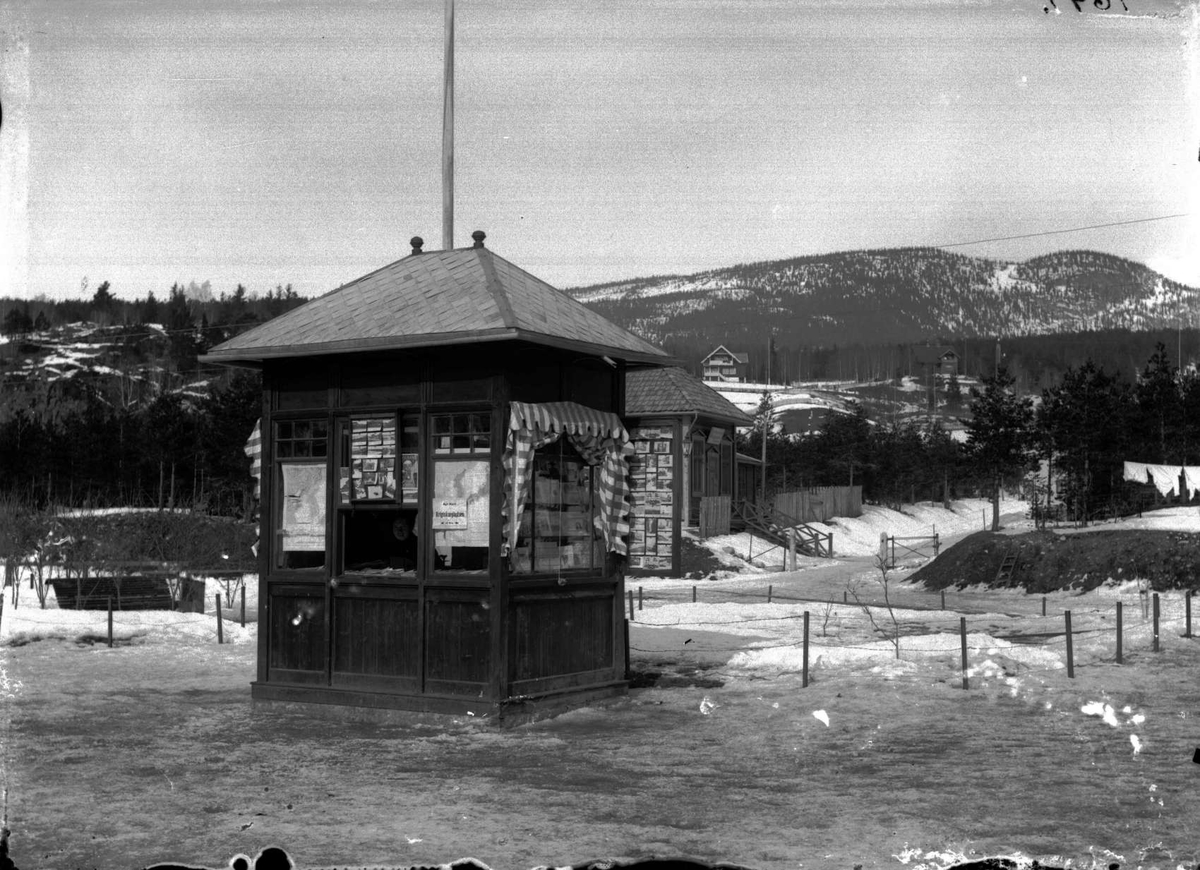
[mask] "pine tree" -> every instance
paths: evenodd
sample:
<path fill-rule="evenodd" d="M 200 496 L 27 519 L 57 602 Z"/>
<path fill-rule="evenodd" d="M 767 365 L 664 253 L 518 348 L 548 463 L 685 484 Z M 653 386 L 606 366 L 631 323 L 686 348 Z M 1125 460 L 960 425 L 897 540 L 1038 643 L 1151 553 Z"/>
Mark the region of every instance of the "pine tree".
<path fill-rule="evenodd" d="M 1060 490 L 1076 518 L 1087 519 L 1097 504 L 1113 495 L 1126 446 L 1129 414 L 1133 406 L 1127 385 L 1089 361 L 1077 369 L 1068 368 L 1058 386 L 1043 391 L 1043 401 L 1037 413 L 1037 427 L 1058 476 Z"/>
<path fill-rule="evenodd" d="M 971 418 L 965 422 L 968 435 L 967 452 L 972 465 L 991 484 L 993 512 L 992 531 L 999 531 L 999 501 L 1004 475 L 1023 471 L 1033 462 L 1033 411 L 1031 398 L 1017 396 L 1014 389 L 1015 379 L 1003 365 L 993 375 L 982 379 L 983 389 L 971 387 Z"/>
<path fill-rule="evenodd" d="M 1140 375 L 1135 391 L 1142 424 L 1140 433 L 1147 456 L 1143 461 L 1174 464 L 1182 464 L 1181 424 L 1182 420 L 1182 397 L 1177 369 L 1172 363 L 1163 343 L 1159 342 L 1154 353 Z"/>

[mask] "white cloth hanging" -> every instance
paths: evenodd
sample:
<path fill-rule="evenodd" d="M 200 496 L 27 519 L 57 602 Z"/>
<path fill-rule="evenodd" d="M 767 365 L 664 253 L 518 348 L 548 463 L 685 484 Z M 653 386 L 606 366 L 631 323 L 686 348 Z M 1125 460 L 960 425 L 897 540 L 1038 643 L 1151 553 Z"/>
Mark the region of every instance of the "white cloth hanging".
<path fill-rule="evenodd" d="M 1159 493 L 1165 497 L 1174 496 L 1178 485 L 1181 466 L 1148 465 L 1148 469 L 1153 482 Z"/>
<path fill-rule="evenodd" d="M 1147 483 L 1148 471 L 1148 465 L 1145 463 L 1125 461 L 1123 479 L 1144 484 Z"/>
<path fill-rule="evenodd" d="M 1189 498 L 1195 497 L 1196 492 L 1200 489 L 1200 466 L 1184 466 L 1185 485 Z"/>

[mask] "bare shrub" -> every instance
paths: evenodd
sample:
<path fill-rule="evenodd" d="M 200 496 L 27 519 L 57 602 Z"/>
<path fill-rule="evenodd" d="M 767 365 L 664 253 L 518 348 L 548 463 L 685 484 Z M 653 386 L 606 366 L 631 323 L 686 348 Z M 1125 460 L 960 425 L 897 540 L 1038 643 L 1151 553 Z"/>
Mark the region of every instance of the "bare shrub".
<path fill-rule="evenodd" d="M 856 585 L 852 583 L 848 584 L 848 589 L 869 622 L 874 632 L 883 636 L 893 645 L 896 659 L 900 659 L 900 625 L 890 598 L 890 590 L 889 573 L 892 568 L 885 554 L 876 554 L 875 563 L 879 573 L 877 580 L 882 589 L 884 606 L 891 624 L 890 629 L 877 618 L 871 606 L 860 599 Z"/>
<path fill-rule="evenodd" d="M 45 518 L 39 510 L 11 494 L 1 494 L 0 499 L 0 558 L 4 563 L 4 586 L 12 586 L 11 602 L 14 607 L 18 605 L 21 582 L 21 569 L 24 565 L 33 572 L 36 592 L 43 607 L 45 599 L 44 578 L 41 568 L 42 555 L 40 541 L 45 532 Z"/>

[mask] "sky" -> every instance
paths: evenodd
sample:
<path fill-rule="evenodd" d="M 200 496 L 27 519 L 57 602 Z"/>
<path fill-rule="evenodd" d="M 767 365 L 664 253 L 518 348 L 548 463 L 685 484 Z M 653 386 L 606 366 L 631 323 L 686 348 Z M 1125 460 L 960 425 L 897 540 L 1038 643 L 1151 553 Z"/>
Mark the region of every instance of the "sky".
<path fill-rule="evenodd" d="M 603 3 L 538 0 L 455 0 L 454 234 L 450 247 L 470 246 L 472 230 L 485 230 L 488 248 L 560 288 L 854 249 L 933 245 L 970 255 L 1017 260 L 1057 250 L 1087 248 L 1141 261 L 1177 280 L 1200 286 L 1200 3 L 1189 0 L 608 0 Z M 231 293 L 239 282 L 258 295 L 290 283 L 302 296 L 317 296 L 409 254 L 413 235 L 441 250 L 444 0 L 313 2 L 290 0 L 0 0 L 3 118 L 0 130 L 0 297 L 89 298 L 103 280 L 118 298 L 166 297 L 172 284 L 209 281 L 215 293 Z"/>

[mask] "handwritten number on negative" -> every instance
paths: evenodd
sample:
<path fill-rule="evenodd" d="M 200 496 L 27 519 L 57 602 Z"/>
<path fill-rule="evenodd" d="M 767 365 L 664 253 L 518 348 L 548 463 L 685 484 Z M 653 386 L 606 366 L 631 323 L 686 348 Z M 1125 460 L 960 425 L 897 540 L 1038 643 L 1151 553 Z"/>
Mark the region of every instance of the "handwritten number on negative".
<path fill-rule="evenodd" d="M 1112 0 L 1093 0 L 1093 7 L 1102 11 L 1106 11 L 1112 9 Z M 1078 12 L 1082 12 L 1087 3 L 1087 0 L 1071 0 Z M 1049 13 L 1051 7 L 1058 9 L 1055 0 L 1049 0 L 1049 4 L 1045 5 L 1043 11 Z M 1119 0 L 1122 8 L 1125 12 L 1129 11 L 1125 0 Z"/>

